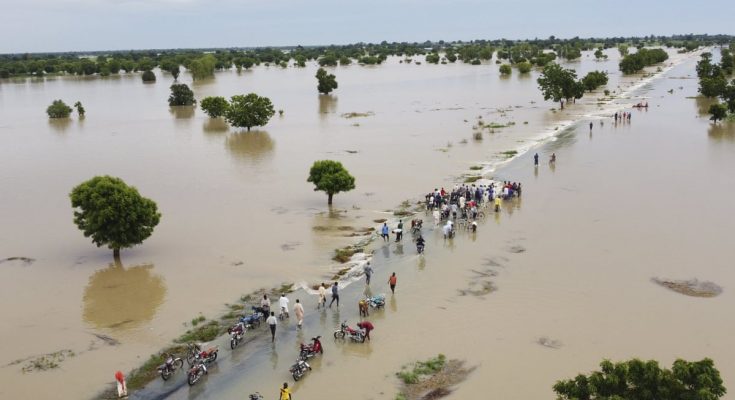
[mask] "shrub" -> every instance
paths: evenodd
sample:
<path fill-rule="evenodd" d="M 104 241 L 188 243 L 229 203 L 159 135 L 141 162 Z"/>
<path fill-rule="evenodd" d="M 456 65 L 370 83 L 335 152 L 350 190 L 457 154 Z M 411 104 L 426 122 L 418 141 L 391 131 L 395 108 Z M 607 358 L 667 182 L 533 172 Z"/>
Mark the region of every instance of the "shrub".
<path fill-rule="evenodd" d="M 509 75 L 512 73 L 512 69 L 510 65 L 506 64 L 502 64 L 499 68 L 500 74 L 503 75 Z"/>
<path fill-rule="evenodd" d="M 54 100 L 51 105 L 47 108 L 46 112 L 50 118 L 65 118 L 69 117 L 70 113 L 72 112 L 72 108 L 65 103 L 61 99 L 57 100 Z"/>
<path fill-rule="evenodd" d="M 145 83 L 151 83 L 156 81 L 156 77 L 154 73 L 150 70 L 146 70 L 142 75 L 142 81 Z"/>

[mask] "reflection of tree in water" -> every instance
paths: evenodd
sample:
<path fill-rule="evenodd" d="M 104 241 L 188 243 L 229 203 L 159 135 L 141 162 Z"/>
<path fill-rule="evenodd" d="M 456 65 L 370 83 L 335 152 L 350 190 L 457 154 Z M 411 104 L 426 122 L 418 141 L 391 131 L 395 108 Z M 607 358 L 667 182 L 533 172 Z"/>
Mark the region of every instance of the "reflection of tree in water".
<path fill-rule="evenodd" d="M 169 112 L 177 119 L 188 119 L 194 117 L 196 106 L 169 106 Z"/>
<path fill-rule="evenodd" d="M 119 329 L 125 329 L 137 326 L 152 319 L 165 296 L 166 288 L 163 279 L 159 276 L 152 273 L 153 265 L 148 264 L 125 268 L 119 262 L 96 272 L 91 276 L 83 297 L 83 320 L 98 328 Z"/>
<path fill-rule="evenodd" d="M 710 124 L 708 130 L 708 134 L 711 139 L 720 140 L 724 140 L 735 141 L 735 122 L 721 122 L 717 124 Z"/>
<path fill-rule="evenodd" d="M 719 100 L 715 98 L 709 98 L 702 96 L 698 96 L 695 98 L 695 102 L 697 109 L 697 111 L 700 116 L 709 116 L 709 110 L 710 106 L 719 102 Z"/>
<path fill-rule="evenodd" d="M 252 131 L 250 132 L 239 132 L 228 136 L 226 140 L 226 145 L 235 157 L 258 162 L 271 155 L 275 146 L 275 143 L 267 132 L 263 131 Z"/>
<path fill-rule="evenodd" d="M 204 132 L 209 133 L 222 133 L 228 131 L 229 127 L 227 123 L 224 119 L 220 118 L 208 118 L 203 124 L 203 128 Z"/>
<path fill-rule="evenodd" d="M 319 113 L 323 116 L 330 113 L 335 113 L 337 108 L 337 96 L 325 95 L 320 94 L 318 97 L 319 99 Z"/>
<path fill-rule="evenodd" d="M 60 133 L 65 133 L 68 129 L 72 122 L 71 118 L 49 118 L 49 126 L 54 130 Z"/>

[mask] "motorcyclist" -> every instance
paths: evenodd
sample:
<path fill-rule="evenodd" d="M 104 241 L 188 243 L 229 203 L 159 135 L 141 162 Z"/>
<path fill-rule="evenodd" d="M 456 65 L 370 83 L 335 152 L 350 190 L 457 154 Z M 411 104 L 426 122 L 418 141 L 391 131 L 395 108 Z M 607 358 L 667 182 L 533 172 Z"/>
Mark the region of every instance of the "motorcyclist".
<path fill-rule="evenodd" d="M 363 330 L 364 335 L 367 340 L 370 340 L 370 333 L 374 328 L 373 324 L 366 320 L 361 322 L 357 323 L 357 327 Z"/>
<path fill-rule="evenodd" d="M 425 246 L 425 240 L 420 233 L 416 240 L 417 249 L 421 248 L 422 250 L 419 250 L 420 253 L 422 251 Z"/>

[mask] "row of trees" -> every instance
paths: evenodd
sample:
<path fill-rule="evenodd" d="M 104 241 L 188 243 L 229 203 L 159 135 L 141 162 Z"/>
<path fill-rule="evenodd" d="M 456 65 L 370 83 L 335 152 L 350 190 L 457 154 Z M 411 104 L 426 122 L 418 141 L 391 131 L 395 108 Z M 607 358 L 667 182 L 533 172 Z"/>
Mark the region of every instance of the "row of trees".
<path fill-rule="evenodd" d="M 570 100 L 582 98 L 585 90 L 591 91 L 608 83 L 608 77 L 606 72 L 596 71 L 592 71 L 580 80 L 577 80 L 577 73 L 572 69 L 566 69 L 555 63 L 551 63 L 544 68 L 542 73 L 537 82 L 545 100 L 552 100 L 556 102 L 560 102 L 562 110 L 564 107 L 563 100 Z"/>
<path fill-rule="evenodd" d="M 302 67 L 310 60 L 317 60 L 321 66 L 345 65 L 354 62 L 365 64 L 380 64 L 389 56 L 411 56 L 433 54 L 443 54 L 447 62 L 461 61 L 472 64 L 478 64 L 484 60 L 490 60 L 495 52 L 500 60 L 506 60 L 512 64 L 528 61 L 541 67 L 559 57 L 569 60 L 579 59 L 583 50 L 604 49 L 618 47 L 622 49 L 627 47 L 662 46 L 680 48 L 682 52 L 708 45 L 731 43 L 735 38 L 727 35 L 710 36 L 706 35 L 663 36 L 559 39 L 553 36 L 546 39 L 518 40 L 493 40 L 418 42 L 383 42 L 376 44 L 357 43 L 339 46 L 331 46 L 236 49 L 154 50 L 122 52 L 52 53 L 0 55 L 0 78 L 19 76 L 42 76 L 47 74 L 94 75 L 105 76 L 126 73 L 151 71 L 157 67 L 178 77 L 181 65 L 191 71 L 195 79 L 205 78 L 217 70 L 250 68 L 262 64 L 286 66 L 292 59 L 295 66 Z"/>
<path fill-rule="evenodd" d="M 275 113 L 274 108 L 269 98 L 259 96 L 255 93 L 251 93 L 246 95 L 236 95 L 231 97 L 229 101 L 223 97 L 219 96 L 207 97 L 201 100 L 200 108 L 211 118 L 223 117 L 231 126 L 250 129 L 255 126 L 265 126 Z"/>
<path fill-rule="evenodd" d="M 664 50 L 660 48 L 651 49 L 641 48 L 636 53 L 625 55 L 619 64 L 620 70 L 625 74 L 630 74 L 638 72 L 649 66 L 663 62 L 668 59 L 668 53 Z"/>
<path fill-rule="evenodd" d="M 702 54 L 700 61 L 697 63 L 696 70 L 699 80 L 699 91 L 701 95 L 710 98 L 718 99 L 717 103 L 711 105 L 709 109 L 710 119 L 714 122 L 725 119 L 729 113 L 735 115 L 735 78 L 728 82 L 734 71 L 735 58 L 729 48 L 721 48 L 721 59 L 719 64 L 712 61 L 712 54 L 708 52 Z M 734 43 L 731 47 L 735 47 Z"/>

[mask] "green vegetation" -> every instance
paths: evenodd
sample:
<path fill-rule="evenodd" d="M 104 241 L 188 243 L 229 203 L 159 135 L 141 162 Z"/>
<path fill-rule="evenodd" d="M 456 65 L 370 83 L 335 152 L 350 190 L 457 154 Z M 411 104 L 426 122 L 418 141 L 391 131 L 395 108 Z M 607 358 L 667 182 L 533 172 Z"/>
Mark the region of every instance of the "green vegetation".
<path fill-rule="evenodd" d="M 350 246 L 338 249 L 335 249 L 335 254 L 332 259 L 333 260 L 342 263 L 348 262 L 353 255 L 361 251 L 361 249 L 357 249 Z"/>
<path fill-rule="evenodd" d="M 581 374 L 573 379 L 559 381 L 552 387 L 560 400 L 614 400 L 618 399 L 633 400 L 666 399 L 715 400 L 725 395 L 726 391 L 719 373 L 711 359 L 706 358 L 697 362 L 690 362 L 680 359 L 676 360 L 671 369 L 660 368 L 656 361 L 643 361 L 636 359 L 615 363 L 605 360 L 600 365 L 602 371 L 595 371 L 588 376 Z"/>
<path fill-rule="evenodd" d="M 324 68 L 319 68 L 316 74 L 316 77 L 318 81 L 318 87 L 317 85 L 318 92 L 324 94 L 328 94 L 333 90 L 338 88 L 338 84 L 336 78 L 334 74 L 329 74 Z"/>
<path fill-rule="evenodd" d="M 241 128 L 245 127 L 249 132 L 252 126 L 262 126 L 266 125 L 275 112 L 274 108 L 269 98 L 259 96 L 253 92 L 247 95 L 236 95 L 231 97 L 229 105 L 224 114 L 225 119 L 230 125 Z"/>
<path fill-rule="evenodd" d="M 76 109 L 79 117 L 81 118 L 85 116 L 86 111 L 81 102 L 79 101 L 77 101 L 74 105 L 74 106 Z"/>
<path fill-rule="evenodd" d="M 518 69 L 521 74 L 525 74 L 530 72 L 532 68 L 532 64 L 531 63 L 527 61 L 522 61 L 524 62 L 521 62 L 516 65 Z"/>
<path fill-rule="evenodd" d="M 603 53 L 603 49 L 600 47 L 601 48 L 597 48 L 594 53 L 595 59 L 599 61 L 599 60 L 603 60 L 608 58 L 608 56 Z"/>
<path fill-rule="evenodd" d="M 197 342 L 208 342 L 213 340 L 225 331 L 225 327 L 221 326 L 219 322 L 213 320 L 189 330 L 174 341 L 178 343 Z"/>
<path fill-rule="evenodd" d="M 150 70 L 147 70 L 143 72 L 142 77 L 142 81 L 145 83 L 152 83 L 156 81 L 156 77 L 154 73 Z"/>
<path fill-rule="evenodd" d="M 446 362 L 446 358 L 443 354 L 439 354 L 437 357 L 421 362 L 422 361 L 417 362 L 411 367 L 405 367 L 396 374 L 405 384 L 414 384 L 418 383 L 422 376 L 426 376 L 434 374 L 442 369 Z"/>
<path fill-rule="evenodd" d="M 201 315 L 191 320 L 191 325 L 195 327 L 200 323 L 205 321 L 207 319 L 203 316 Z"/>
<path fill-rule="evenodd" d="M 585 89 L 591 92 L 599 87 L 607 84 L 608 80 L 608 76 L 606 72 L 596 71 L 592 71 L 583 77 L 581 81 Z"/>
<path fill-rule="evenodd" d="M 193 91 L 185 84 L 172 84 L 170 88 L 171 92 L 168 100 L 169 106 L 190 106 L 195 104 L 196 102 Z"/>
<path fill-rule="evenodd" d="M 315 186 L 314 191 L 324 191 L 328 196 L 328 205 L 332 205 L 333 195 L 342 192 L 348 191 L 355 188 L 355 179 L 343 166 L 340 162 L 329 160 L 315 161 L 310 170 L 307 182 L 312 182 Z"/>
<path fill-rule="evenodd" d="M 727 110 L 728 112 L 727 106 L 723 104 L 718 103 L 716 104 L 712 104 L 709 108 L 708 112 L 711 116 L 710 115 L 710 120 L 716 124 L 718 120 L 724 120 L 727 116 Z"/>
<path fill-rule="evenodd" d="M 565 69 L 555 63 L 549 63 L 544 69 L 541 76 L 537 80 L 545 100 L 551 99 L 556 102 L 560 102 L 562 110 L 564 106 L 562 100 L 566 99 L 581 98 L 584 93 L 584 85 L 580 82 L 576 80 L 577 76 L 575 71 L 571 69 Z"/>
<path fill-rule="evenodd" d="M 499 66 L 499 71 L 501 75 L 505 75 L 506 76 L 511 74 L 512 73 L 512 69 L 510 65 L 508 64 L 503 64 Z"/>
<path fill-rule="evenodd" d="M 51 105 L 48 106 L 46 111 L 50 119 L 51 118 L 68 118 L 72 111 L 72 108 L 65 103 L 60 99 L 58 100 L 54 100 Z"/>
<path fill-rule="evenodd" d="M 702 54 L 700 60 L 697 64 L 696 69 L 699 80 L 699 92 L 705 97 L 722 99 L 722 103 L 714 104 L 708 110 L 712 121 L 717 123 L 717 121 L 732 117 L 735 113 L 735 78 L 728 84 L 727 77 L 727 69 L 732 69 L 726 65 L 726 60 L 732 59 L 729 52 L 723 49 L 721 64 L 712 64 L 712 54 L 708 52 Z M 726 116 L 728 111 L 731 113 L 730 117 Z"/>
<path fill-rule="evenodd" d="M 206 54 L 202 56 L 191 60 L 185 65 L 189 71 L 192 75 L 193 80 L 199 80 L 208 78 L 213 76 L 216 65 L 217 66 L 218 62 L 214 55 L 210 54 Z"/>
<path fill-rule="evenodd" d="M 200 108 L 211 118 L 216 118 L 224 116 L 227 111 L 229 107 L 229 103 L 224 97 L 218 96 L 209 96 L 201 100 L 200 104 Z"/>
<path fill-rule="evenodd" d="M 641 71 L 644 67 L 660 63 L 668 59 L 668 55 L 665 50 L 659 48 L 651 49 L 641 48 L 635 53 L 627 55 L 620 61 L 619 66 L 620 70 L 625 74 L 632 74 Z"/>
<path fill-rule="evenodd" d="M 425 60 L 427 63 L 438 64 L 440 61 L 441 57 L 436 53 L 431 53 L 426 55 Z"/>
<path fill-rule="evenodd" d="M 155 202 L 140 195 L 135 187 L 128 186 L 122 179 L 109 176 L 97 176 L 73 188 L 70 194 L 71 204 L 74 209 L 74 222 L 83 233 L 85 237 L 91 237 L 93 242 L 99 247 L 104 245 L 113 250 L 115 258 L 119 257 L 120 249 L 140 244 L 152 234 L 161 217 Z"/>

